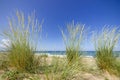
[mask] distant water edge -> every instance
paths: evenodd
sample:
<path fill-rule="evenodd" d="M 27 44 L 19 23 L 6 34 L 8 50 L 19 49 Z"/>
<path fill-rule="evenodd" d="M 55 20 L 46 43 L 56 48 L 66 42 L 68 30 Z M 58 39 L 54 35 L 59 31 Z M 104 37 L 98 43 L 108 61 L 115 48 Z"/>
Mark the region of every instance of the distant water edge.
<path fill-rule="evenodd" d="M 54 55 L 66 55 L 66 51 L 33 51 L 37 54 L 41 54 Z M 96 55 L 96 51 L 82 51 L 79 53 L 83 56 L 95 57 Z M 120 56 L 120 51 L 114 51 L 114 55 L 116 56 Z"/>
<path fill-rule="evenodd" d="M 35 54 L 41 54 L 54 55 L 52 56 L 56 55 L 61 56 L 65 56 L 66 55 L 66 51 L 34 51 Z M 96 51 L 82 51 L 79 53 L 83 56 L 91 57 L 95 57 L 96 55 Z M 113 51 L 114 55 L 118 57 L 120 57 L 120 51 Z M 0 53 L 6 53 L 10 51 L 8 51 L 0 51 Z"/>

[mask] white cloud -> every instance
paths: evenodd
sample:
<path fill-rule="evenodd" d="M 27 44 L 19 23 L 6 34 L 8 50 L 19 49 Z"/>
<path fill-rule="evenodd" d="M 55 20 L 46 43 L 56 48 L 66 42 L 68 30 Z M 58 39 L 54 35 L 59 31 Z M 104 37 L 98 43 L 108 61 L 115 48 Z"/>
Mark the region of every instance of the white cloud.
<path fill-rule="evenodd" d="M 5 47 L 10 46 L 10 40 L 8 39 L 2 39 L 0 42 L 0 48 L 7 48 Z"/>

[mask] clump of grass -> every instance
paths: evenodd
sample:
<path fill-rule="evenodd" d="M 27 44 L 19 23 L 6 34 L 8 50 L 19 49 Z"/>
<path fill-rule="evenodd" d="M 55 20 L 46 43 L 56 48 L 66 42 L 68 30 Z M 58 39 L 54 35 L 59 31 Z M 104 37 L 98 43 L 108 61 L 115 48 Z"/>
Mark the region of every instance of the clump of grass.
<path fill-rule="evenodd" d="M 11 71 L 6 71 L 2 76 L 3 79 L 12 80 L 23 80 L 25 77 L 25 75 L 20 73 L 21 72 L 19 72 L 15 70 Z"/>
<path fill-rule="evenodd" d="M 35 39 L 38 38 L 38 35 L 41 29 L 41 24 L 37 21 L 39 20 L 35 19 L 35 15 L 34 14 L 28 15 L 27 20 L 24 15 L 25 15 L 24 13 L 20 11 L 16 11 L 16 17 L 9 18 L 9 24 L 10 30 L 8 31 L 3 32 L 3 36 L 8 39 L 9 39 L 10 43 L 8 47 L 8 45 L 6 46 L 6 50 L 9 51 L 8 57 L 10 62 L 10 65 L 16 68 L 17 68 L 17 70 L 29 72 L 34 72 L 35 70 L 39 65 L 39 61 L 35 57 L 34 51 L 35 51 L 37 46 L 36 45 Z"/>
<path fill-rule="evenodd" d="M 110 28 L 105 27 L 102 31 L 101 33 L 93 33 L 97 35 L 94 35 L 94 43 L 96 51 L 96 60 L 97 64 L 100 69 L 108 71 L 110 73 L 114 73 L 115 69 L 116 70 L 115 66 L 116 60 L 116 58 L 113 53 L 113 49 L 114 49 L 119 40 L 120 36 L 118 32 L 117 28 L 110 29 Z"/>
<path fill-rule="evenodd" d="M 66 33 L 62 31 L 62 34 L 63 38 L 66 48 L 66 54 L 68 62 L 69 63 L 71 64 L 72 63 L 75 61 L 76 61 L 80 58 L 81 46 L 83 38 L 84 32 L 84 25 L 81 25 L 78 23 L 75 24 L 74 21 L 71 23 L 67 24 L 67 31 L 69 31 L 65 34 Z"/>
<path fill-rule="evenodd" d="M 45 72 L 44 72 L 46 76 L 46 80 L 71 80 L 75 77 L 73 76 L 79 72 L 79 66 L 75 66 L 78 64 L 74 63 L 74 64 L 70 66 L 69 64 L 68 66 L 67 59 L 65 58 L 53 57 L 52 60 L 51 64 L 46 68 L 45 67 Z"/>
<path fill-rule="evenodd" d="M 115 64 L 114 62 L 115 67 L 114 65 L 115 68 L 115 72 L 113 73 L 119 77 L 120 77 L 120 59 L 117 59 Z"/>
<path fill-rule="evenodd" d="M 7 71 L 9 66 L 9 60 L 7 58 L 7 54 L 5 53 L 0 53 L 0 70 L 2 70 Z"/>

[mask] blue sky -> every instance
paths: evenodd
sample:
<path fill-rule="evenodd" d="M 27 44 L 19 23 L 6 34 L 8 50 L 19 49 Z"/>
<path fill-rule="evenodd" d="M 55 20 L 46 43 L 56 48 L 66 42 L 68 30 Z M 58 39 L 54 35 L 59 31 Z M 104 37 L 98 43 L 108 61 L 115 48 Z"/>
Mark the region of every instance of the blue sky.
<path fill-rule="evenodd" d="M 120 0 L 0 0 L 0 32 L 8 28 L 8 22 L 7 17 L 11 15 L 17 9 L 22 11 L 26 14 L 30 13 L 35 10 L 36 14 L 36 16 L 39 20 L 40 22 L 43 18 L 44 19 L 43 30 L 43 36 L 41 42 L 38 47 L 39 47 L 39 49 L 43 48 L 45 50 L 65 50 L 65 47 L 63 42 L 61 33 L 59 28 L 63 29 L 64 31 L 66 28 L 66 26 L 65 26 L 68 22 L 72 22 L 73 19 L 76 22 L 80 22 L 81 24 L 85 24 L 86 29 L 89 28 L 89 32 L 94 31 L 101 30 L 104 25 L 116 25 L 116 26 L 120 25 Z M 92 44 L 89 39 L 87 40 L 83 46 L 85 50 L 94 50 L 94 48 Z M 2 39 L 4 38 L 0 37 L 0 41 L 2 41 Z M 48 37 L 45 37 L 46 36 Z"/>

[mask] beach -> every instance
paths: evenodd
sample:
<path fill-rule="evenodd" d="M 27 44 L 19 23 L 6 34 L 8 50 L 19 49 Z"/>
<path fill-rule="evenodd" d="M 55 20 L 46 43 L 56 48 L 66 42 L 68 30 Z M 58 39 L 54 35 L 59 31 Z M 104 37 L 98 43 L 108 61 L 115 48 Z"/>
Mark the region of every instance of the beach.
<path fill-rule="evenodd" d="M 75 75 L 74 74 L 74 78 L 71 80 L 120 80 L 120 78 L 112 74 L 110 74 L 106 71 L 101 71 L 98 67 L 96 63 L 96 58 L 95 58 L 91 56 L 82 56 L 81 59 L 82 60 L 83 70 L 82 70 Z M 45 59 L 48 65 L 49 64 L 50 66 L 50 62 L 51 63 L 53 59 L 58 59 L 63 60 L 63 63 L 66 58 L 66 56 L 64 55 L 47 55 L 49 56 L 45 58 Z M 42 76 L 40 77 L 43 77 L 43 80 L 46 79 Z M 40 56 L 40 54 L 37 54 L 37 56 Z"/>
<path fill-rule="evenodd" d="M 106 71 L 106 73 L 104 70 L 104 72 L 100 70 L 97 66 L 95 58 L 90 56 L 82 56 L 81 59 L 82 67 L 80 71 L 78 72 L 76 72 L 78 73 L 72 76 L 75 76 L 71 79 L 74 80 L 107 80 L 105 79 L 110 80 L 120 80 L 120 78 L 114 75 L 110 74 Z M 60 65 L 65 62 L 66 58 L 66 56 L 64 55 L 47 55 L 35 54 L 36 57 L 40 57 L 40 63 L 41 61 L 40 65 L 44 66 L 47 65 L 45 66 L 50 66 L 57 63 L 54 62 L 58 61 L 59 65 L 58 63 L 58 66 L 62 66 Z M 46 75 L 45 76 L 44 72 L 40 72 L 39 74 L 33 74 L 32 76 L 34 75 L 38 77 L 39 78 L 41 79 L 39 80 L 47 80 Z M 53 80 L 52 75 L 54 73 L 48 73 L 49 79 L 52 80 Z M 0 77 L 4 74 L 4 70 L 1 69 L 0 72 Z M 5 57 L 5 54 L 4 57 L 2 56 L 1 56 L 2 58 L 0 58 L 1 59 L 3 59 Z M 26 79 L 22 79 L 25 80 L 30 80 L 28 79 L 24 78 Z M 0 78 L 0 80 L 5 80 L 1 78 Z M 54 74 L 55 77 L 55 75 L 57 76 L 58 74 Z M 61 62 L 59 64 L 59 61 L 63 61 Z M 62 67 L 64 67 L 63 65 Z M 79 67 L 81 67 L 80 65 Z M 27 75 L 29 75 L 28 73 Z"/>

